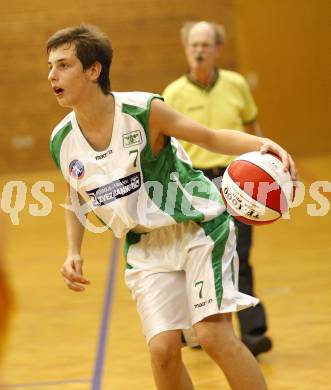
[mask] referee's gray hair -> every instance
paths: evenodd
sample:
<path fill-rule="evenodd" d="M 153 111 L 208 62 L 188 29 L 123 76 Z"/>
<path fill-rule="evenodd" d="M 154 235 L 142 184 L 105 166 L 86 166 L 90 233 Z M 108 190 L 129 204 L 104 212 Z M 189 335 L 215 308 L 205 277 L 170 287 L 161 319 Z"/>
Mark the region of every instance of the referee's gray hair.
<path fill-rule="evenodd" d="M 202 21 L 191 21 L 184 23 L 184 24 L 180 31 L 181 37 L 181 38 L 183 45 L 186 45 L 189 33 L 194 26 L 200 23 L 205 23 L 209 25 L 213 30 L 215 35 L 215 43 L 216 45 L 220 45 L 224 44 L 225 36 L 225 30 L 223 26 L 214 22 Z"/>

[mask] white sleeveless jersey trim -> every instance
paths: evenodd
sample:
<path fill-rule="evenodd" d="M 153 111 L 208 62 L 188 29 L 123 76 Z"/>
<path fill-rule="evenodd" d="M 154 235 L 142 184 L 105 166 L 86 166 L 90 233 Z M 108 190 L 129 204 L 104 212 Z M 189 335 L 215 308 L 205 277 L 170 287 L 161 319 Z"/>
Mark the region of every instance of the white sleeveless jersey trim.
<path fill-rule="evenodd" d="M 194 172 L 199 182 L 202 178 L 191 168 L 190 161 L 180 144 L 174 139 L 169 139 L 164 156 L 154 158 L 151 153 L 149 138 L 148 121 L 151 101 L 161 96 L 142 92 L 113 93 L 115 103 L 115 111 L 112 138 L 107 148 L 102 151 L 95 151 L 89 144 L 81 132 L 74 112 L 69 113 L 55 128 L 51 137 L 51 152 L 64 177 L 89 204 L 94 213 L 107 225 L 111 228 L 117 237 L 123 237 L 128 231 L 145 232 L 182 221 L 191 219 L 205 221 L 213 218 L 226 210 L 216 189 L 206 178 L 209 194 L 197 195 L 193 192 L 191 195 L 182 191 L 181 186 L 190 182 L 190 172 Z M 173 203 L 164 198 L 171 196 L 170 187 L 181 193 L 182 199 L 188 198 L 196 209 L 195 215 L 185 215 L 178 206 L 177 192 Z M 169 173 L 163 179 L 157 174 L 163 170 Z M 177 181 L 169 179 L 170 172 L 174 172 Z"/>

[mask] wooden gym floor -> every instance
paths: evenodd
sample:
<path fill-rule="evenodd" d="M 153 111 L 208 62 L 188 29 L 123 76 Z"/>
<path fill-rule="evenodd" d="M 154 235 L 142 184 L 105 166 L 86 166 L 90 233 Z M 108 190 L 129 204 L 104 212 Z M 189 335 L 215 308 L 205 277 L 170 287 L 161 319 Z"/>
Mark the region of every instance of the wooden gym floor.
<path fill-rule="evenodd" d="M 23 180 L 28 191 L 24 209 L 18 215 L 20 225 L 14 226 L 9 222 L 7 228 L 7 267 L 16 298 L 16 308 L 12 319 L 7 351 L 3 367 L 3 378 L 9 389 L 76 390 L 90 389 L 95 367 L 99 334 L 112 242 L 111 233 L 97 234 L 87 233 L 84 241 L 85 273 L 93 282 L 84 294 L 73 293 L 66 288 L 59 274 L 59 269 L 65 257 L 65 242 L 63 210 L 59 205 L 63 202 L 64 187 L 62 179 L 58 172 L 43 172 L 1 176 L 1 187 L 10 180 Z M 270 388 L 277 390 L 330 390 L 331 348 L 331 210 L 324 216 L 309 216 L 307 210 L 316 205 L 318 210 L 323 199 L 326 207 L 331 201 L 330 192 L 313 199 L 308 190 L 315 180 L 329 181 L 327 190 L 331 192 L 331 155 L 326 156 L 297 158 L 297 162 L 306 191 L 303 203 L 291 211 L 291 219 L 279 221 L 273 225 L 256 228 L 252 259 L 255 268 L 256 290 L 266 305 L 274 348 L 270 353 L 262 355 L 259 360 Z M 121 254 L 118 262 L 104 368 L 102 390 L 145 390 L 154 389 L 147 350 L 133 302 L 123 282 L 124 261 Z M 197 390 L 228 389 L 224 377 L 203 351 L 184 348 L 183 355 Z M 37 203 L 31 196 L 31 186 L 39 180 L 52 181 L 56 192 L 46 194 L 52 200 L 52 212 L 46 217 L 31 217 L 28 204 Z"/>

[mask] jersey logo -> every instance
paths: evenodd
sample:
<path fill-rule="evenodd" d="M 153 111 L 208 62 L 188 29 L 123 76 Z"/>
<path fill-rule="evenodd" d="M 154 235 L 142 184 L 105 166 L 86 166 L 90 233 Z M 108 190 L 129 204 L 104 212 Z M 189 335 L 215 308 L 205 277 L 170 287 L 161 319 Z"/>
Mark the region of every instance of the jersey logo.
<path fill-rule="evenodd" d="M 95 156 L 95 160 L 100 160 L 107 157 L 109 155 L 113 153 L 114 152 L 110 149 L 105 152 L 105 153 L 98 155 Z"/>
<path fill-rule="evenodd" d="M 118 179 L 103 186 L 87 191 L 86 191 L 91 200 L 92 200 L 93 206 L 98 207 L 108 204 L 118 199 L 129 195 L 138 190 L 141 186 L 141 179 L 140 172 L 137 172 L 126 177 Z"/>
<path fill-rule="evenodd" d="M 83 164 L 81 161 L 77 160 L 72 160 L 69 165 L 69 172 L 70 176 L 75 177 L 73 178 L 81 179 L 83 178 L 85 169 Z"/>
<path fill-rule="evenodd" d="M 123 145 L 125 149 L 134 145 L 137 145 L 142 143 L 142 139 L 140 130 L 136 130 L 129 133 L 124 134 L 123 137 Z"/>

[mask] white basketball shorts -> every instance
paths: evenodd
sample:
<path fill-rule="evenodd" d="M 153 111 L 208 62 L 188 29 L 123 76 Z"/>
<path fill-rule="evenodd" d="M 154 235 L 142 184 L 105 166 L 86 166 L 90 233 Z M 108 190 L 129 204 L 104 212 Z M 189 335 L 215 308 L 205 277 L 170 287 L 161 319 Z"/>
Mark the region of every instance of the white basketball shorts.
<path fill-rule="evenodd" d="M 234 312 L 257 304 L 260 300 L 238 291 L 238 257 L 236 251 L 236 242 L 235 227 L 231 217 L 226 214 L 218 217 L 211 221 L 199 224 L 191 221 L 161 228 L 145 234 L 134 234 L 134 239 L 128 239 L 126 248 L 127 268 L 125 272 L 125 280 L 132 293 L 133 298 L 137 304 L 137 309 L 141 319 L 144 334 L 148 343 L 152 337 L 167 330 L 188 329 L 194 324 L 211 315 L 222 313 Z"/>

